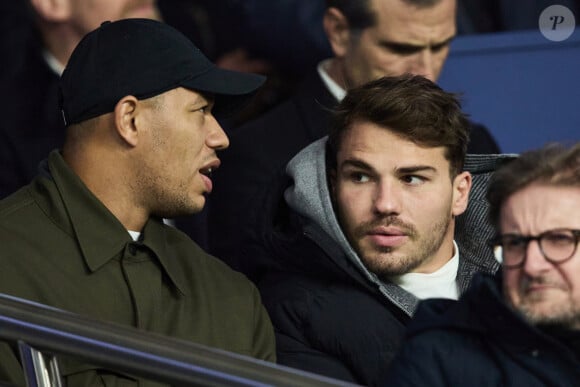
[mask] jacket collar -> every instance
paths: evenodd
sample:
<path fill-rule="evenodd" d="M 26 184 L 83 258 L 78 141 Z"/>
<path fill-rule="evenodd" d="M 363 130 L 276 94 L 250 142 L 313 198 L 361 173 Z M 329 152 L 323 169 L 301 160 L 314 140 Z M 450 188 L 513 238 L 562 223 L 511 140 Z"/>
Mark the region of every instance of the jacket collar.
<path fill-rule="evenodd" d="M 128 232 L 120 222 L 94 195 L 68 166 L 60 155 L 59 151 L 55 150 L 49 155 L 48 166 L 48 172 L 52 178 L 57 188 L 57 194 L 50 199 L 51 206 L 50 211 L 62 212 L 53 217 L 62 229 L 77 240 L 80 249 L 85 263 L 91 272 L 95 272 L 117 255 L 129 244 L 134 243 Z M 142 231 L 142 237 L 139 243 L 150 249 L 154 253 L 174 285 L 184 294 L 185 274 L 177 266 L 177 262 L 171 258 L 175 254 L 167 240 L 166 227 L 160 219 L 150 218 Z"/>

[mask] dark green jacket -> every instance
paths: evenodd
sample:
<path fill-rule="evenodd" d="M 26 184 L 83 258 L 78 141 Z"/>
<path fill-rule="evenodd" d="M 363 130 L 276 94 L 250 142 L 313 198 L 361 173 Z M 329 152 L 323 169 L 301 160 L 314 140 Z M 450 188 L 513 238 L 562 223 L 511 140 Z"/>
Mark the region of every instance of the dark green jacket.
<path fill-rule="evenodd" d="M 183 233 L 152 217 L 143 228 L 140 241 L 134 242 L 125 228 L 89 190 L 66 164 L 58 152 L 50 153 L 47 167 L 32 183 L 0 202 L 0 292 L 24 298 L 102 320 L 107 320 L 271 361 L 275 361 L 275 344 L 272 326 L 257 291 L 250 281 L 201 249 Z M 125 381 L 109 371 L 100 371 L 89 365 L 67 362 L 60 364 L 69 385 L 114 385 Z M 23 384 L 22 374 L 15 355 L 5 343 L 0 346 L 0 380 L 9 380 Z"/>

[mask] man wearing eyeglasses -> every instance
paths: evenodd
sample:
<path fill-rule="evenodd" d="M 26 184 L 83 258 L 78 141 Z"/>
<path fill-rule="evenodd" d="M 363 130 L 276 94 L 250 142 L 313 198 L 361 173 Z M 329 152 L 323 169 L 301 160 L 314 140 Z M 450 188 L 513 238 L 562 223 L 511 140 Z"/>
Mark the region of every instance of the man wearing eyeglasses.
<path fill-rule="evenodd" d="M 430 300 L 422 302 L 410 327 L 406 343 L 383 380 L 385 386 L 578 386 L 580 382 L 580 250 L 578 246 L 580 238 L 580 142 L 570 147 L 551 145 L 538 150 L 527 152 L 497 171 L 489 187 L 490 217 L 497 227 L 498 235 L 492 242 L 496 256 L 502 263 L 502 271 L 494 277 L 483 275 L 475 278 L 470 289 L 459 301 Z M 446 311 L 442 306 L 452 303 Z"/>

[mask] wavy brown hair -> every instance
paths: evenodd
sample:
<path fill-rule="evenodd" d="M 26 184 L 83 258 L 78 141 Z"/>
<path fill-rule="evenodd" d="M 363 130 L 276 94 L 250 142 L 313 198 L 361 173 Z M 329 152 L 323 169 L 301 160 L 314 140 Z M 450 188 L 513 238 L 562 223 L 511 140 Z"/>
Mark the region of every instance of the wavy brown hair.
<path fill-rule="evenodd" d="M 327 159 L 329 170 L 336 169 L 337 156 L 344 134 L 357 122 L 369 122 L 377 125 L 421 146 L 445 148 L 445 157 L 450 163 L 450 174 L 452 178 L 462 171 L 469 137 L 469 123 L 455 94 L 446 92 L 429 80 L 419 75 L 405 75 L 394 77 L 384 77 L 350 90 L 333 113 L 327 145 Z"/>

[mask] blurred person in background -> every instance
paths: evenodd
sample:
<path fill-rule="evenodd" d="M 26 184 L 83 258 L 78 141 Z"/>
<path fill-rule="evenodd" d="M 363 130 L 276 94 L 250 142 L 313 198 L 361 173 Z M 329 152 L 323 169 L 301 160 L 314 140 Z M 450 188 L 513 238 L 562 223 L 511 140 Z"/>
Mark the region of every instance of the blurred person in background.
<path fill-rule="evenodd" d="M 154 0 L 69 0 L 61 1 L 39 0 L 19 0 L 12 3 L 10 12 L 15 21 L 4 33 L 9 36 L 7 52 L 2 55 L 1 63 L 0 86 L 4 93 L 0 105 L 0 199 L 26 184 L 37 174 L 39 164 L 49 151 L 63 144 L 65 130 L 61 114 L 58 108 L 58 82 L 71 53 L 84 35 L 98 27 L 103 21 L 137 17 L 159 20 L 161 16 Z"/>

